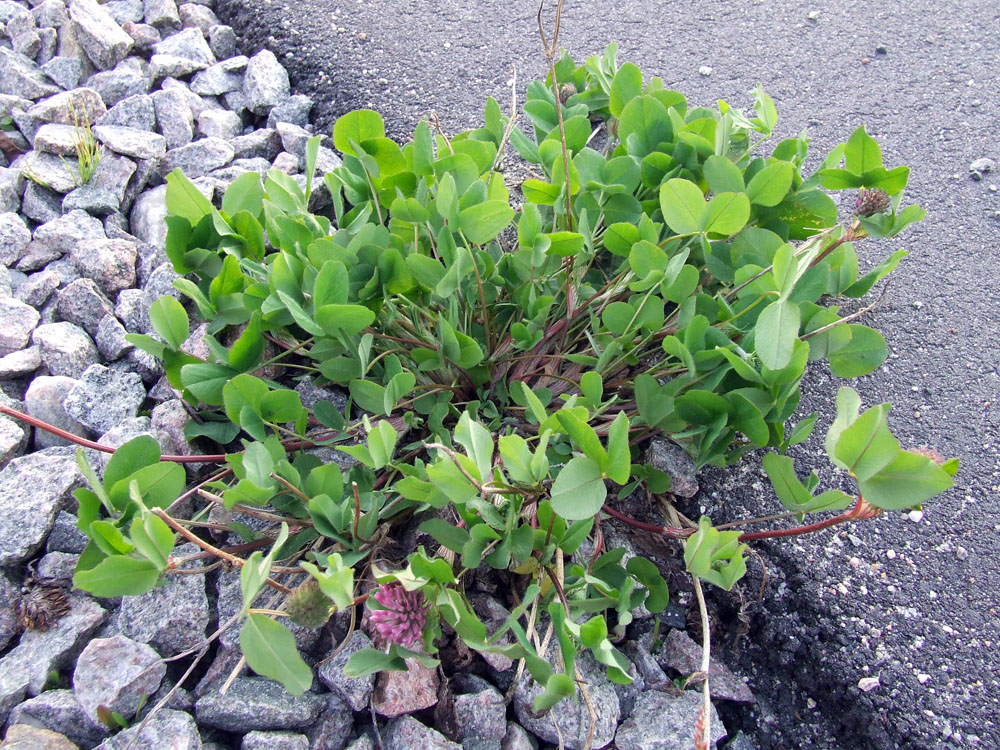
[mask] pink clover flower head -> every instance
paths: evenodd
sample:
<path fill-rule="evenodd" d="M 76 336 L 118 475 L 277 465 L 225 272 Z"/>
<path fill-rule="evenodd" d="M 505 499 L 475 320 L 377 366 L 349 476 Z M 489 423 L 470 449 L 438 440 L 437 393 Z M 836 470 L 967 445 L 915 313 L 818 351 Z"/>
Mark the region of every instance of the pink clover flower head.
<path fill-rule="evenodd" d="M 407 647 L 414 647 L 422 641 L 422 632 L 427 620 L 426 615 L 427 604 L 422 591 L 408 591 L 398 582 L 393 582 L 379 585 L 372 597 L 385 609 L 371 610 L 370 618 L 380 636 L 388 642 Z"/>

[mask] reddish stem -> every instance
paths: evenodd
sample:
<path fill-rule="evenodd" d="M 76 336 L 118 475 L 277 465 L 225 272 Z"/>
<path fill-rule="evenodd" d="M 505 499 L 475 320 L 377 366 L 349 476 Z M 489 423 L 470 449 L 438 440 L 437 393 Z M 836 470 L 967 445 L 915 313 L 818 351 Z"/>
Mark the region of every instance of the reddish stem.
<path fill-rule="evenodd" d="M 694 533 L 695 529 L 685 529 L 659 525 L 642 522 L 625 515 L 605 504 L 602 509 L 607 514 L 629 526 L 650 532 L 667 536 L 673 538 L 686 538 L 690 536 Z"/>
<path fill-rule="evenodd" d="M 829 519 L 811 524 L 792 528 L 748 533 L 743 534 L 739 537 L 739 541 L 743 542 L 771 538 L 778 538 L 795 536 L 818 531 L 846 522 L 869 519 L 878 515 L 881 510 L 867 504 L 859 494 L 855 507 L 849 511 Z"/>

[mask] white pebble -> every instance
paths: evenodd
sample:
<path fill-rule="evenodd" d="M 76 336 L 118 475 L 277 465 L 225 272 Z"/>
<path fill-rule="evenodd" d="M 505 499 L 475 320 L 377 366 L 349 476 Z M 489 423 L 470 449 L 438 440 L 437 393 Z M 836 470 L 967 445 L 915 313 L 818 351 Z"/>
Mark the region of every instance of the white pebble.
<path fill-rule="evenodd" d="M 700 66 L 698 72 L 703 76 L 709 76 L 712 74 L 713 70 L 710 66 Z"/>

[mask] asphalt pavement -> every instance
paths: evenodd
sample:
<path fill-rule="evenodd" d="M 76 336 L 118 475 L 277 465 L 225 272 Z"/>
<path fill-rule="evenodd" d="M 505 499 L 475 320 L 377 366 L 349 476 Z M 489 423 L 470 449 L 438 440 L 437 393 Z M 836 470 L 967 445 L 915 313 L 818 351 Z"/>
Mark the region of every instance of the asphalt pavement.
<path fill-rule="evenodd" d="M 1000 10 L 997 0 L 915 0 L 900 2 L 698 0 L 623 0 L 615 3 L 566 1 L 560 42 L 579 62 L 617 40 L 620 60 L 638 63 L 647 78 L 656 74 L 696 104 L 712 105 L 719 98 L 749 109 L 752 88 L 759 80 L 779 106 L 779 138 L 809 128 L 813 154 L 825 153 L 863 123 L 882 145 L 887 166 L 911 166 L 908 198 L 928 209 L 927 218 L 891 242 L 860 244 L 862 263 L 872 266 L 900 246 L 909 250 L 881 305 L 864 320 L 886 334 L 890 358 L 877 372 L 853 383 L 867 404 L 892 401 L 891 425 L 906 447 L 932 446 L 963 461 L 954 490 L 927 505 L 922 516 L 900 513 L 814 538 L 760 546 L 769 571 L 762 599 L 747 585 L 748 634 L 728 644 L 728 659 L 750 677 L 760 705 L 746 717 L 748 732 L 766 747 L 814 746 L 883 748 L 1000 747 L 1000 522 L 997 511 L 1000 488 L 1000 172 L 972 179 L 969 164 L 984 157 L 1000 161 Z M 338 115 L 365 106 L 382 112 L 391 135 L 402 140 L 433 110 L 450 133 L 480 125 L 485 98 L 491 94 L 507 107 L 514 70 L 520 88 L 544 72 L 534 3 L 487 0 L 220 0 L 220 14 L 241 33 L 247 53 L 266 45 L 280 55 L 298 92 L 314 96 L 316 123 L 327 133 Z M 748 464 L 734 472 L 705 475 L 699 502 L 715 519 L 724 520 L 775 507 L 762 472 Z M 819 410 L 821 429 L 799 454 L 808 462 L 817 458 L 839 381 L 821 368 L 806 381 L 803 411 Z"/>

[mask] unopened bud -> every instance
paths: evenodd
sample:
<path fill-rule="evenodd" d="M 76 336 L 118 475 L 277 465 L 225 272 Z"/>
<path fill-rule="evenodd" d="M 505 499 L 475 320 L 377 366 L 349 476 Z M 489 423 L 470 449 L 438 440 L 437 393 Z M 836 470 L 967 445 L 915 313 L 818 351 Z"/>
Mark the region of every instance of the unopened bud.
<path fill-rule="evenodd" d="M 855 215 L 862 217 L 869 217 L 879 213 L 883 213 L 889 208 L 891 203 L 890 198 L 884 190 L 878 189 L 862 189 L 855 203 Z"/>
<path fill-rule="evenodd" d="M 324 594 L 315 580 L 311 579 L 295 589 L 286 602 L 285 608 L 292 622 L 303 627 L 313 629 L 322 627 L 329 619 L 333 606 L 331 599 Z"/>

